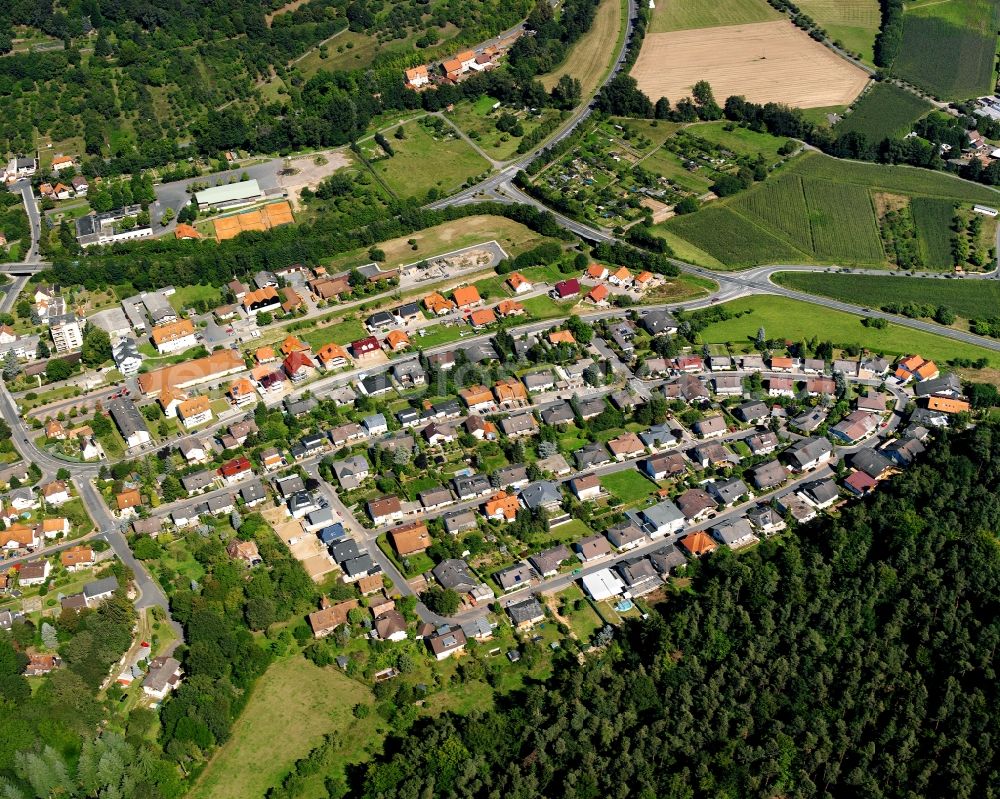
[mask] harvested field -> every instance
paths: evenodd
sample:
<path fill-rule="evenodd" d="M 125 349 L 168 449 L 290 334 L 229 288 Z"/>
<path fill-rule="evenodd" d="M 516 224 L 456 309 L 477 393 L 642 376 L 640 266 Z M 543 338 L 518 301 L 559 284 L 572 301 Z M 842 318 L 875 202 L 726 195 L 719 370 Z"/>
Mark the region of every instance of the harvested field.
<path fill-rule="evenodd" d="M 620 0 L 602 0 L 591 28 L 572 48 L 568 57 L 561 67 L 541 77 L 542 84 L 549 92 L 563 75 L 570 75 L 580 80 L 583 96 L 587 97 L 595 90 L 602 76 L 614 61 L 618 51 L 617 44 L 621 29 L 622 16 Z"/>
<path fill-rule="evenodd" d="M 708 80 L 721 104 L 729 95 L 741 95 L 755 103 L 778 102 L 804 108 L 850 104 L 868 82 L 867 74 L 830 51 L 785 20 L 647 35 L 632 73 L 640 88 L 653 100 L 664 96 L 674 102 L 690 94 L 691 87 L 699 80 Z"/>

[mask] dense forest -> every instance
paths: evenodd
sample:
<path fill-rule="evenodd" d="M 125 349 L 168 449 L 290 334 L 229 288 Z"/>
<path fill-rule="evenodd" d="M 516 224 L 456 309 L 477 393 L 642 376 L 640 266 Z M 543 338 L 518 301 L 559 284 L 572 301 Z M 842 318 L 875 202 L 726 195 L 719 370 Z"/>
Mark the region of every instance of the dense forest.
<path fill-rule="evenodd" d="M 373 799 L 393 797 L 659 797 L 971 797 L 986 799 L 1000 795 L 1000 690 L 994 665 L 1000 638 L 1000 577 L 996 533 L 1000 526 L 1000 426 L 984 426 L 936 443 L 918 466 L 884 486 L 874 497 L 738 557 L 725 549 L 701 564 L 690 588 L 680 589 L 648 621 L 632 623 L 605 652 L 581 666 L 567 657 L 548 684 L 531 686 L 488 712 L 424 720 L 386 746 L 389 754 L 355 775 L 357 794 Z"/>

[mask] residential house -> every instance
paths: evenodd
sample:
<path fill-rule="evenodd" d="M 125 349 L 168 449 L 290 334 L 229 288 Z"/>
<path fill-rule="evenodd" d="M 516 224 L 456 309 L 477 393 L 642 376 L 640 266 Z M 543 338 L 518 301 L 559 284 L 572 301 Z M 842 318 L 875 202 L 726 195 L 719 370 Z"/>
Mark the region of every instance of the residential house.
<path fill-rule="evenodd" d="M 746 516 L 755 529 L 766 536 L 772 535 L 785 529 L 786 525 L 783 519 L 774 509 L 767 505 L 760 505 L 746 512 Z"/>
<path fill-rule="evenodd" d="M 461 628 L 442 625 L 424 639 L 431 653 L 437 661 L 441 661 L 456 653 L 464 650 L 467 640 L 465 633 Z"/>
<path fill-rule="evenodd" d="M 334 474 L 343 490 L 352 490 L 358 487 L 370 474 L 369 464 L 365 457 L 360 455 L 354 455 L 343 460 L 335 461 L 330 464 Z"/>
<path fill-rule="evenodd" d="M 188 319 L 181 319 L 177 321 L 153 327 L 151 337 L 153 343 L 158 352 L 163 355 L 181 352 L 197 345 L 198 341 L 193 323 Z"/>
<path fill-rule="evenodd" d="M 425 427 L 421 432 L 422 435 L 431 446 L 440 446 L 454 441 L 455 437 L 455 431 L 451 426 L 432 422 Z"/>
<path fill-rule="evenodd" d="M 685 565 L 686 559 L 684 555 L 671 543 L 667 543 L 662 547 L 649 554 L 650 561 L 655 569 L 662 575 L 668 575 L 674 572 L 681 566 Z"/>
<path fill-rule="evenodd" d="M 670 500 L 664 499 L 655 505 L 645 508 L 632 516 L 647 534 L 652 538 L 658 538 L 678 532 L 683 529 L 685 518 L 680 509 Z"/>
<path fill-rule="evenodd" d="M 208 397 L 202 395 L 181 402 L 177 408 L 177 417 L 187 430 L 209 422 L 213 419 L 213 414 Z"/>
<path fill-rule="evenodd" d="M 590 574 L 586 574 L 579 578 L 584 590 L 594 601 L 604 601 L 620 595 L 625 591 L 625 585 L 618 576 L 609 569 L 602 569 Z"/>
<path fill-rule="evenodd" d="M 475 286 L 463 286 L 453 290 L 453 300 L 458 309 L 465 310 L 480 306 L 484 303 Z"/>
<path fill-rule="evenodd" d="M 116 495 L 116 506 L 120 516 L 134 515 L 136 513 L 135 508 L 142 504 L 140 492 L 134 488 L 123 490 Z"/>
<path fill-rule="evenodd" d="M 500 469 L 495 472 L 493 478 L 494 483 L 499 487 L 516 490 L 520 489 L 529 484 L 528 472 L 525 466 L 515 464 Z"/>
<path fill-rule="evenodd" d="M 570 279 L 557 282 L 550 293 L 557 299 L 564 299 L 576 297 L 580 291 L 580 284 L 577 278 Z"/>
<path fill-rule="evenodd" d="M 691 450 L 690 454 L 691 460 L 703 469 L 712 466 L 719 468 L 726 468 L 731 466 L 737 457 L 720 442 L 707 442 L 700 444 Z"/>
<path fill-rule="evenodd" d="M 798 493 L 804 499 L 819 509 L 824 509 L 835 503 L 839 498 L 839 491 L 836 484 L 832 479 L 827 478 L 822 480 L 811 481 L 802 485 Z"/>
<path fill-rule="evenodd" d="M 716 540 L 732 549 L 743 548 L 759 541 L 749 520 L 745 517 L 734 518 L 720 522 L 711 528 L 711 534 Z"/>
<path fill-rule="evenodd" d="M 470 412 L 483 413 L 492 411 L 495 407 L 493 394 L 483 385 L 476 384 L 462 390 L 458 393 Z"/>
<path fill-rule="evenodd" d="M 501 420 L 500 425 L 502 432 L 509 438 L 517 438 L 523 436 L 534 435 L 539 427 L 533 415 L 529 412 L 525 412 L 507 417 Z"/>
<path fill-rule="evenodd" d="M 250 461 L 244 456 L 240 456 L 230 461 L 225 463 L 220 467 L 219 472 L 222 477 L 227 484 L 232 484 L 241 480 L 253 476 L 253 471 Z"/>
<path fill-rule="evenodd" d="M 532 483 L 521 490 L 519 496 L 523 505 L 531 510 L 544 509 L 550 512 L 558 511 L 562 500 L 562 495 L 559 483 L 545 480 L 540 480 Z"/>
<path fill-rule="evenodd" d="M 129 448 L 140 447 L 151 442 L 152 438 L 144 419 L 133 401 L 129 399 L 118 399 L 110 401 L 107 407 L 110 414 L 118 429 Z"/>
<path fill-rule="evenodd" d="M 382 613 L 374 618 L 374 627 L 379 639 L 396 642 L 406 640 L 407 636 L 407 625 L 404 617 L 397 609 L 392 609 Z"/>
<path fill-rule="evenodd" d="M 520 508 L 520 503 L 516 497 L 508 494 L 504 491 L 499 491 L 490 498 L 483 506 L 484 514 L 487 518 L 502 521 L 510 522 L 515 520 Z"/>
<path fill-rule="evenodd" d="M 609 463 L 611 459 L 605 447 L 598 442 L 592 442 L 575 451 L 574 456 L 578 470 L 583 470 Z"/>
<path fill-rule="evenodd" d="M 208 471 L 202 471 L 182 476 L 181 481 L 182 485 L 190 497 L 191 496 L 208 488 L 215 486 L 218 478 L 217 473 Z"/>
<path fill-rule="evenodd" d="M 28 587 L 43 584 L 48 578 L 51 572 L 51 563 L 44 559 L 25 562 L 22 564 L 18 572 L 18 584 L 22 587 Z"/>
<path fill-rule="evenodd" d="M 779 461 L 775 460 L 754 467 L 751 473 L 754 486 L 760 490 L 768 490 L 776 487 L 785 482 L 788 478 L 788 471 Z"/>
<path fill-rule="evenodd" d="M 560 403 L 541 412 L 541 422 L 547 426 L 553 426 L 573 422 L 575 415 L 572 406 L 567 401 L 561 401 Z"/>
<path fill-rule="evenodd" d="M 795 384 L 793 379 L 781 377 L 766 378 L 768 394 L 771 397 L 784 397 L 791 398 L 795 396 Z"/>
<path fill-rule="evenodd" d="M 670 447 L 676 444 L 678 440 L 670 427 L 667 423 L 653 425 L 647 430 L 639 433 L 639 437 L 645 447 L 653 451 Z"/>
<path fill-rule="evenodd" d="M 331 634 L 341 625 L 347 623 L 349 611 L 360 606 L 357 599 L 350 599 L 329 606 L 308 615 L 308 621 L 313 632 L 315 638 L 323 638 Z"/>
<path fill-rule="evenodd" d="M 635 433 L 627 432 L 607 442 L 608 448 L 617 461 L 621 461 L 639 456 L 645 452 L 645 448 L 642 442 Z"/>
<path fill-rule="evenodd" d="M 508 614 L 515 629 L 522 630 L 527 630 L 544 620 L 545 616 L 543 607 L 536 598 L 532 597 L 520 602 L 510 604 L 506 608 Z"/>
<path fill-rule="evenodd" d="M 423 522 L 413 521 L 397 527 L 389 532 L 389 537 L 398 555 L 403 558 L 424 552 L 431 545 L 432 540 L 426 526 Z"/>
<path fill-rule="evenodd" d="M 734 504 L 743 496 L 751 496 L 750 491 L 746 484 L 741 479 L 734 477 L 729 479 L 713 481 L 707 484 L 708 493 L 712 496 L 715 501 L 724 506 L 728 507 Z"/>
<path fill-rule="evenodd" d="M 689 522 L 699 522 L 717 509 L 717 501 L 710 496 L 707 492 L 699 488 L 692 488 L 679 495 L 676 500 L 676 504 Z"/>
<path fill-rule="evenodd" d="M 702 438 L 712 438 L 722 436 L 727 432 L 727 427 L 725 419 L 722 415 L 713 415 L 700 420 L 693 425 L 693 429 L 696 434 Z"/>
<path fill-rule="evenodd" d="M 534 569 L 527 563 L 521 562 L 497 572 L 494 576 L 498 584 L 504 592 L 510 591 L 519 590 L 531 584 L 538 576 Z"/>
<path fill-rule="evenodd" d="M 809 396 L 832 396 L 836 394 L 836 383 L 834 379 L 827 377 L 817 377 L 806 380 L 806 391 Z"/>
<path fill-rule="evenodd" d="M 109 576 L 95 581 L 90 582 L 84 585 L 82 592 L 87 607 L 92 608 L 96 607 L 112 596 L 119 586 L 117 578 L 113 576 Z"/>
<path fill-rule="evenodd" d="M 42 487 L 41 496 L 47 506 L 52 507 L 59 507 L 72 499 L 66 483 L 62 481 L 56 480 L 48 483 Z M 35 505 L 29 505 L 28 507 L 38 506 L 36 501 Z M 15 503 L 14 508 L 18 507 Z M 32 499 L 34 500 L 33 494 Z"/>
<path fill-rule="evenodd" d="M 551 577 L 558 573 L 560 566 L 571 558 L 571 554 L 568 548 L 561 544 L 534 554 L 529 557 L 529 561 L 539 575 L 544 578 Z"/>
<path fill-rule="evenodd" d="M 776 451 L 780 443 L 776 433 L 769 431 L 757 433 L 746 439 L 745 442 L 754 456 L 770 454 Z"/>
<path fill-rule="evenodd" d="M 590 474 L 575 478 L 570 481 L 570 489 L 579 501 L 588 501 L 596 499 L 601 495 L 602 490 L 599 479 L 596 475 Z"/>
<path fill-rule="evenodd" d="M 522 294 L 530 292 L 533 288 L 533 284 L 525 276 L 518 272 L 514 272 L 509 275 L 506 282 L 515 294 Z"/>
<path fill-rule="evenodd" d="M 383 344 L 386 351 L 392 353 L 400 352 L 406 349 L 410 346 L 410 340 L 407 334 L 401 330 L 393 330 L 388 333 L 384 340 Z"/>
<path fill-rule="evenodd" d="M 830 429 L 830 434 L 846 443 L 854 443 L 861 440 L 876 431 L 878 425 L 879 417 L 872 413 L 859 410 L 852 412 L 840 422 Z"/>
<path fill-rule="evenodd" d="M 478 525 L 476 514 L 469 510 L 456 510 L 444 514 L 442 518 L 446 531 L 452 535 L 456 535 L 462 532 L 476 529 Z"/>
<path fill-rule="evenodd" d="M 497 440 L 499 436 L 496 426 L 492 423 L 475 414 L 471 414 L 463 424 L 467 433 L 478 440 L 485 440 L 490 441 Z"/>
<path fill-rule="evenodd" d="M 236 538 L 232 538 L 227 545 L 226 550 L 230 558 L 242 561 L 250 567 L 256 566 L 263 562 L 258 550 L 256 543 L 253 541 L 242 541 Z"/>
<path fill-rule="evenodd" d="M 578 540 L 574 546 L 579 560 L 584 563 L 590 563 L 613 554 L 608 539 L 601 535 L 594 535 Z"/>
<path fill-rule="evenodd" d="M 863 472 L 876 480 L 880 480 L 888 476 L 894 468 L 894 462 L 884 454 L 869 448 L 863 448 L 850 456 L 850 465 L 855 469 Z M 918 444 L 922 449 L 922 445 Z"/>
<path fill-rule="evenodd" d="M 250 482 L 242 486 L 240 490 L 240 496 L 244 503 L 245 507 L 251 508 L 263 503 L 266 499 L 267 495 L 262 482 L 258 479 Z"/>
<path fill-rule="evenodd" d="M 642 467 L 646 475 L 657 481 L 677 477 L 686 473 L 687 467 L 684 457 L 679 453 L 653 455 L 644 461 Z"/>
<path fill-rule="evenodd" d="M 494 386 L 493 391 L 497 402 L 503 409 L 509 409 L 523 406 L 529 402 L 526 390 L 523 384 L 515 378 L 510 377 L 498 381 Z"/>
<path fill-rule="evenodd" d="M 610 543 L 621 552 L 633 549 L 647 542 L 647 533 L 632 520 L 627 520 L 611 526 L 604 532 Z"/>
<path fill-rule="evenodd" d="M 715 394 L 719 396 L 742 396 L 743 392 L 743 388 L 742 379 L 736 375 L 717 375 L 712 380 Z"/>
<path fill-rule="evenodd" d="M 293 383 L 301 381 L 311 376 L 315 371 L 315 366 L 310 358 L 303 351 L 295 351 L 286 356 L 283 362 L 283 369 Z"/>
<path fill-rule="evenodd" d="M 700 558 L 713 552 L 718 548 L 718 544 L 712 539 L 710 535 L 702 531 L 698 531 L 682 537 L 677 543 L 682 548 L 693 558 Z"/>
<path fill-rule="evenodd" d="M 673 317 L 665 310 L 655 309 L 644 312 L 639 319 L 639 323 L 650 335 L 669 334 L 671 335 L 677 333 L 677 324 Z"/>
<path fill-rule="evenodd" d="M 379 526 L 393 521 L 402 517 L 402 512 L 400 500 L 394 496 L 385 496 L 378 499 L 367 502 L 367 510 L 374 524 Z"/>
<path fill-rule="evenodd" d="M 864 496 L 870 493 L 876 488 L 878 481 L 862 471 L 853 471 L 843 482 L 844 487 L 854 495 L 859 497 Z"/>
<path fill-rule="evenodd" d="M 785 452 L 793 469 L 800 471 L 806 471 L 829 461 L 832 457 L 832 446 L 826 438 L 809 438 L 795 442 Z"/>
<path fill-rule="evenodd" d="M 648 558 L 643 557 L 634 560 L 620 562 L 617 566 L 616 570 L 621 577 L 630 596 L 637 597 L 650 593 L 662 585 L 662 580 L 651 562 Z"/>
<path fill-rule="evenodd" d="M 429 510 L 433 510 L 453 502 L 453 498 L 450 490 L 442 486 L 432 488 L 419 492 L 418 498 L 423 508 Z"/>

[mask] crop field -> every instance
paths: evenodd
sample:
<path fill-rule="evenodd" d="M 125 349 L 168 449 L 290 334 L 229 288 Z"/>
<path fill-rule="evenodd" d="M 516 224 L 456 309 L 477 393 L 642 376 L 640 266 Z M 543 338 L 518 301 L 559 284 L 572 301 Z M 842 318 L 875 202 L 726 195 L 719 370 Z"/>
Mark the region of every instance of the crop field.
<path fill-rule="evenodd" d="M 1000 285 L 994 280 L 943 279 L 890 276 L 849 275 L 830 273 L 782 272 L 774 276 L 775 282 L 788 288 L 828 297 L 842 301 L 875 308 L 894 302 L 905 303 L 909 302 L 947 306 L 958 316 L 968 319 L 987 318 L 997 315 L 1000 304 Z"/>
<path fill-rule="evenodd" d="M 952 201 L 933 198 L 914 198 L 910 206 L 918 241 L 921 257 L 927 267 L 938 269 L 949 269 L 953 263 L 951 244 L 953 233 L 951 229 L 952 221 L 955 215 L 955 205 Z"/>
<path fill-rule="evenodd" d="M 957 358 L 977 359 L 986 357 L 991 365 L 1000 363 L 1000 357 L 995 351 L 904 326 L 890 323 L 885 329 L 868 328 L 861 325 L 859 317 L 806 302 L 772 295 L 765 295 L 739 299 L 717 306 L 736 314 L 750 310 L 744 315 L 708 325 L 700 334 L 702 341 L 709 343 L 751 343 L 761 326 L 771 335 L 780 335 L 791 340 L 809 339 L 828 340 L 839 346 L 855 344 L 875 352 L 896 355 L 918 352 L 926 358 L 944 362 Z M 903 278 L 884 278 L 888 280 L 907 280 Z M 852 275 L 849 280 L 859 279 Z"/>
<path fill-rule="evenodd" d="M 715 205 L 696 213 L 672 218 L 665 224 L 668 230 L 688 240 L 698 248 L 730 267 L 745 267 L 765 263 L 797 263 L 810 260 L 807 255 L 727 207 Z"/>
<path fill-rule="evenodd" d="M 768 21 L 780 19 L 780 14 L 763 0 L 720 0 L 712 3 L 675 0 L 661 0 L 653 12 L 649 28 L 649 33 L 659 33 L 690 29 L 715 27 Z"/>
<path fill-rule="evenodd" d="M 925 100 L 890 83 L 883 82 L 874 85 L 858 102 L 852 111 L 835 127 L 835 133 L 839 135 L 849 132 L 857 132 L 866 135 L 871 142 L 877 143 L 888 137 L 899 137 L 910 131 L 914 123 L 932 109 L 932 105 Z"/>
<path fill-rule="evenodd" d="M 810 229 L 808 212 L 801 179 L 798 175 L 785 174 L 777 178 L 769 180 L 754 190 L 740 195 L 733 203 L 734 208 L 754 222 L 781 235 L 804 252 L 810 252 L 812 248 L 812 234 Z"/>
<path fill-rule="evenodd" d="M 812 235 L 814 251 L 820 259 L 842 259 L 855 262 L 881 262 L 885 258 L 869 192 L 862 187 L 815 180 L 804 180 L 803 184 Z"/>
<path fill-rule="evenodd" d="M 897 75 L 944 99 L 962 99 L 991 91 L 998 30 L 1000 26 L 1000 4 L 995 0 L 950 0 L 946 2 L 928 1 L 908 4 L 904 17 L 902 45 L 891 71 Z"/>
<path fill-rule="evenodd" d="M 591 28 L 572 48 L 568 57 L 560 67 L 540 78 L 543 85 L 549 92 L 563 75 L 570 75 L 580 80 L 583 97 L 588 97 L 596 88 L 606 70 L 610 68 L 618 51 L 617 44 L 622 31 L 623 16 L 621 0 L 601 0 Z"/>
<path fill-rule="evenodd" d="M 880 13 L 878 0 L 798 0 L 797 5 L 803 12 L 811 17 L 825 29 L 832 40 L 841 43 L 846 50 L 860 54 L 866 63 L 873 64 L 873 46 L 875 37 L 880 25 Z"/>
<path fill-rule="evenodd" d="M 810 37 L 785 19 L 769 22 L 646 34 L 638 60 L 631 71 L 639 86 L 652 100 L 667 96 L 673 103 L 688 95 L 695 82 L 705 79 L 711 84 L 720 103 L 730 95 L 742 95 L 754 103 L 778 102 L 804 108 L 849 104 L 855 99 L 868 82 L 868 75 Z"/>
<path fill-rule="evenodd" d="M 394 138 L 390 139 L 395 155 L 372 164 L 375 171 L 399 197 L 424 197 L 431 188 L 436 188 L 444 194 L 458 189 L 468 178 L 488 170 L 489 165 L 472 147 L 455 135 L 432 135 L 424 126 L 417 123 L 408 123 L 403 126 L 406 138 L 401 141 Z"/>
<path fill-rule="evenodd" d="M 948 198 L 958 201 L 995 203 L 1000 201 L 1000 193 L 990 187 L 970 182 L 942 172 L 904 166 L 878 164 L 843 160 L 816 153 L 807 153 L 790 165 L 788 171 L 807 177 L 817 178 L 842 183 L 854 183 L 878 190 L 901 194 Z"/>

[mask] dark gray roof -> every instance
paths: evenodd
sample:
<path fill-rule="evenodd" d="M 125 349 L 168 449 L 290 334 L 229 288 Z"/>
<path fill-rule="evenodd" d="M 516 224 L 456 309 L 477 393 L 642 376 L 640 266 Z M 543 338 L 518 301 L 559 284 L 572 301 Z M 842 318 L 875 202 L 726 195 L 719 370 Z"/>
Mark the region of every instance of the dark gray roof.
<path fill-rule="evenodd" d="M 669 544 L 658 549 L 649 555 L 650 560 L 654 567 L 661 573 L 667 573 L 686 563 L 686 559 L 682 552 L 676 548 L 673 544 Z"/>
<path fill-rule="evenodd" d="M 275 484 L 284 499 L 299 491 L 304 490 L 305 485 L 300 475 L 293 473 L 281 476 L 275 479 Z"/>
<path fill-rule="evenodd" d="M 569 403 L 565 401 L 553 407 L 545 410 L 541 412 L 541 419 L 543 424 L 550 425 L 572 422 L 575 416 L 572 408 Z"/>
<path fill-rule="evenodd" d="M 786 453 L 794 466 L 800 467 L 810 462 L 819 457 L 824 453 L 832 452 L 832 446 L 828 440 L 824 438 L 811 438 L 797 441 L 789 447 Z"/>
<path fill-rule="evenodd" d="M 953 373 L 944 373 L 935 378 L 919 382 L 914 387 L 914 393 L 919 397 L 923 397 L 938 394 L 961 394 L 961 383 L 959 377 Z"/>
<path fill-rule="evenodd" d="M 340 565 L 346 576 L 353 577 L 360 575 L 367 574 L 372 571 L 375 565 L 373 560 L 369 554 L 366 553 L 354 558 L 343 562 Z"/>
<path fill-rule="evenodd" d="M 480 582 L 471 571 L 468 565 L 464 560 L 456 559 L 446 559 L 437 565 L 433 570 L 434 576 L 445 589 L 451 589 L 461 593 L 471 592 Z"/>
<path fill-rule="evenodd" d="M 114 575 L 88 583 L 83 586 L 83 594 L 88 599 L 115 591 L 119 586 L 117 579 Z"/>
<path fill-rule="evenodd" d="M 510 590 L 525 585 L 532 580 L 538 578 L 538 575 L 532 567 L 526 563 L 519 563 L 497 572 L 494 576 L 498 584 L 505 590 Z"/>
<path fill-rule="evenodd" d="M 562 562 L 571 559 L 571 553 L 565 545 L 558 545 L 530 556 L 529 560 L 538 572 L 543 574 L 557 569 Z"/>
<path fill-rule="evenodd" d="M 802 491 L 812 500 L 821 505 L 834 500 L 839 496 L 839 491 L 835 482 L 831 479 L 824 479 L 822 480 L 812 481 L 802 486 Z"/>
<path fill-rule="evenodd" d="M 240 492 L 244 502 L 251 503 L 265 498 L 266 494 L 262 483 L 258 478 L 240 487 Z"/>
<path fill-rule="evenodd" d="M 108 409 L 115 423 L 122 435 L 126 439 L 131 435 L 137 432 L 149 432 L 144 419 L 133 401 L 129 399 L 120 399 L 109 402 Z"/>
<path fill-rule="evenodd" d="M 358 557 L 360 553 L 357 543 L 352 539 L 345 539 L 330 546 L 329 551 L 334 560 L 339 564 Z"/>
<path fill-rule="evenodd" d="M 195 491 L 203 489 L 214 484 L 218 476 L 213 472 L 205 470 L 181 477 L 182 486 L 188 491 Z"/>
<path fill-rule="evenodd" d="M 610 462 L 611 458 L 606 449 L 600 442 L 593 442 L 586 445 L 573 454 L 579 469 L 583 469 L 600 464 Z"/>
<path fill-rule="evenodd" d="M 544 617 L 544 611 L 541 604 L 533 597 L 521 602 L 512 604 L 507 606 L 507 611 L 515 625 L 530 623 L 540 618 Z"/>
<path fill-rule="evenodd" d="M 468 498 L 489 491 L 491 487 L 490 481 L 485 475 L 479 474 L 475 474 L 470 476 L 453 478 L 453 484 L 456 492 L 460 498 Z"/>
<path fill-rule="evenodd" d="M 520 491 L 519 497 L 526 507 L 533 509 L 560 503 L 562 499 L 559 483 L 541 480 L 530 484 Z"/>
<path fill-rule="evenodd" d="M 863 448 L 851 456 L 851 466 L 860 471 L 864 472 L 873 478 L 877 478 L 893 465 L 889 459 L 880 453 L 868 448 Z"/>
<path fill-rule="evenodd" d="M 712 482 L 708 486 L 708 492 L 724 504 L 729 504 L 735 501 L 741 496 L 748 493 L 749 490 L 744 482 L 738 478 L 731 478 L 731 479 Z"/>

